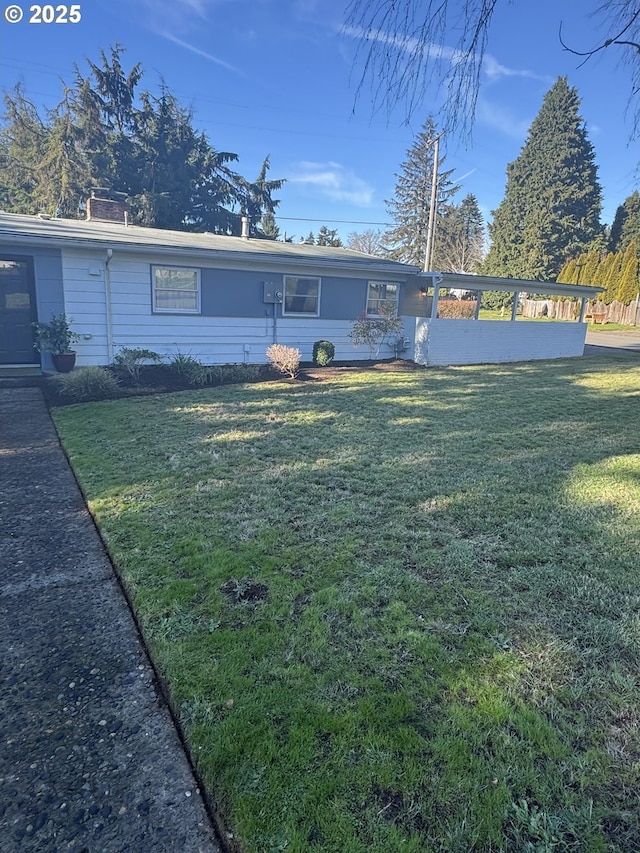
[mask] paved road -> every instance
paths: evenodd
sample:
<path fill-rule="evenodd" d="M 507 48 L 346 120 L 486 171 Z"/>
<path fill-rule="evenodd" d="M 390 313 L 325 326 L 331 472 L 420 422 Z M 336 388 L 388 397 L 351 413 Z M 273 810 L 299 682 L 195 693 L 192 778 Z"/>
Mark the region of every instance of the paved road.
<path fill-rule="evenodd" d="M 155 679 L 125 600 L 59 444 L 38 388 L 0 390 L 0 665 L 1 669 L 0 712 L 2 739 L 0 755 L 0 852 L 5 853 L 148 853 L 219 853 L 219 848 L 171 717 L 156 691 Z"/>
<path fill-rule="evenodd" d="M 640 327 L 636 330 L 632 331 L 587 331 L 585 350 L 585 355 L 621 354 L 631 352 L 636 352 L 640 354 Z"/>

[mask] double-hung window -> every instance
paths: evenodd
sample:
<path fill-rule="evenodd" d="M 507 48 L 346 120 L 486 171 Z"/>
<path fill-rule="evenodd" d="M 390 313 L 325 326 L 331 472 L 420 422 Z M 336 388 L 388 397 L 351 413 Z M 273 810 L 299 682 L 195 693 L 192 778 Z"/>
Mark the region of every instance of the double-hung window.
<path fill-rule="evenodd" d="M 367 316 L 376 317 L 383 315 L 386 316 L 394 316 L 397 314 L 398 300 L 398 284 L 394 283 L 378 281 L 370 281 L 368 284 L 368 291 L 366 311 Z"/>
<path fill-rule="evenodd" d="M 319 316 L 320 300 L 320 278 L 312 277 L 284 276 L 283 315 Z"/>
<path fill-rule="evenodd" d="M 196 314 L 200 313 L 200 272 L 197 268 L 178 267 L 152 266 L 151 270 L 152 280 L 152 304 L 153 312 L 182 313 Z"/>

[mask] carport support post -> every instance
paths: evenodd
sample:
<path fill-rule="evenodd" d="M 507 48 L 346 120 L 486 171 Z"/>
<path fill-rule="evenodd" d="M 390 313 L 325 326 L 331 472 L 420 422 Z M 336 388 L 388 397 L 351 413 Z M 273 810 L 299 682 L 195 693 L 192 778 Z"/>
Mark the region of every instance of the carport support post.
<path fill-rule="evenodd" d="M 581 305 L 579 319 L 580 324 L 585 322 L 585 318 L 587 303 L 586 297 L 582 297 L 581 301 Z"/>
<path fill-rule="evenodd" d="M 431 315 L 431 319 L 437 319 L 438 306 L 440 285 L 442 282 L 442 278 L 439 274 L 438 276 L 433 276 L 432 280 L 433 284 L 433 295 Z"/>
<path fill-rule="evenodd" d="M 519 298 L 519 292 L 515 290 L 514 295 L 512 308 L 511 321 L 515 322 L 517 318 L 517 313 Z"/>

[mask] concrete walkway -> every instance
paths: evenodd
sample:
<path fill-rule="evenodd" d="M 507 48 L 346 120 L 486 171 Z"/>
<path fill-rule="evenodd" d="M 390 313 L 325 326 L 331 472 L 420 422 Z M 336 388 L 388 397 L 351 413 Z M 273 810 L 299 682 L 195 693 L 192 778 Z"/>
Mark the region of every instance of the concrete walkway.
<path fill-rule="evenodd" d="M 0 390 L 0 640 L 2 744 L 0 754 L 0 852 L 9 853 L 74 851 L 78 853 L 220 852 L 174 725 L 155 688 L 154 677 L 126 603 L 62 451 L 38 388 Z"/>

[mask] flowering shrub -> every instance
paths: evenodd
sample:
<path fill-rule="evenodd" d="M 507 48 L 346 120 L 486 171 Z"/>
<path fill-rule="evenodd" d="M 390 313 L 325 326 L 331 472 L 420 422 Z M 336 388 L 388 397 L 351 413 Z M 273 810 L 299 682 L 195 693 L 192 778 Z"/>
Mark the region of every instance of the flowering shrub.
<path fill-rule="evenodd" d="M 272 344 L 266 351 L 267 357 L 271 365 L 282 374 L 287 375 L 292 378 L 296 377 L 298 373 L 301 356 L 300 350 L 296 348 L 290 347 L 280 344 Z"/>

